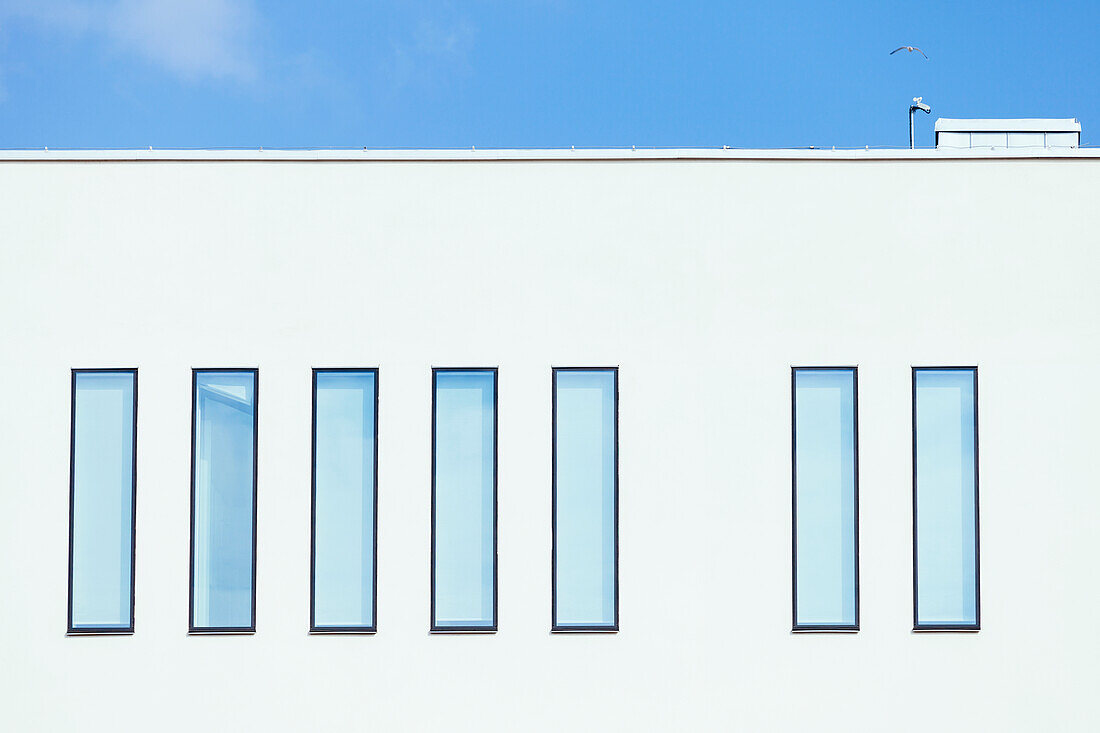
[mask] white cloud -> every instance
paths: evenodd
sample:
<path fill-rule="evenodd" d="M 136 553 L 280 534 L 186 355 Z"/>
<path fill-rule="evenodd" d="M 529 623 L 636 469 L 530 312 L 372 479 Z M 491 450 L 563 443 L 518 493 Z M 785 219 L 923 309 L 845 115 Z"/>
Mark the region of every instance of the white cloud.
<path fill-rule="evenodd" d="M 100 37 L 120 52 L 135 54 L 186 80 L 205 78 L 252 81 L 258 73 L 254 39 L 257 17 L 251 0 L 39 0 L 32 2 L 13 0 L 0 0 L 0 18 L 32 20 L 47 30 Z"/>
<path fill-rule="evenodd" d="M 254 27 L 255 16 L 250 4 L 241 0 L 121 0 L 113 10 L 110 22 L 110 32 L 117 42 L 180 75 L 189 78 L 204 76 L 250 80 L 256 75 L 256 66 L 252 53 L 251 35 Z"/>
<path fill-rule="evenodd" d="M 416 81 L 422 83 L 469 72 L 469 55 L 475 46 L 476 28 L 464 18 L 453 13 L 441 13 L 434 15 L 423 11 L 409 39 L 391 41 L 392 55 L 387 69 L 389 80 L 397 86 L 403 86 Z"/>

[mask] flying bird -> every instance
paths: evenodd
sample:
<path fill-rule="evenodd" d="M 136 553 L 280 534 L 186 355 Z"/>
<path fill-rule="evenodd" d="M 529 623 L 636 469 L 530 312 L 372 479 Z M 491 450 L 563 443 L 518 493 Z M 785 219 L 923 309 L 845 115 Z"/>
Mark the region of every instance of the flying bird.
<path fill-rule="evenodd" d="M 908 52 L 918 52 L 928 60 L 928 57 L 920 48 L 912 46 L 902 46 L 889 53 L 890 56 L 900 51 L 904 50 Z"/>

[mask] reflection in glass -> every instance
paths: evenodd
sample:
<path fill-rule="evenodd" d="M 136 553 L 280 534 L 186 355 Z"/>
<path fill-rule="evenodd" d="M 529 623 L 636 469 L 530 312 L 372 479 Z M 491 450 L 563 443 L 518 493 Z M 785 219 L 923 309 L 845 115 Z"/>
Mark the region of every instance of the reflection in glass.
<path fill-rule="evenodd" d="M 132 630 L 132 602 L 133 522 L 136 391 L 136 371 L 73 371 L 72 491 L 70 613 L 70 630 Z"/>
<path fill-rule="evenodd" d="M 371 370 L 321 370 L 314 373 L 314 554 L 313 627 L 374 629 L 375 509 L 376 372 Z"/>
<path fill-rule="evenodd" d="M 958 369 L 914 369 L 915 552 L 916 572 L 915 626 L 940 627 L 976 628 L 978 624 L 977 504 L 977 475 L 976 368 Z"/>
<path fill-rule="evenodd" d="M 495 515 L 496 467 L 495 431 L 496 409 L 496 370 L 435 370 L 433 374 L 433 623 L 434 629 L 494 629 L 496 625 L 495 610 L 495 569 L 496 547 Z"/>
<path fill-rule="evenodd" d="M 795 588 L 795 627 L 856 628 L 858 624 L 857 555 L 857 490 L 856 373 L 854 368 L 820 369 L 794 369 Z"/>
<path fill-rule="evenodd" d="M 194 371 L 192 591 L 191 625 L 193 629 L 251 629 L 253 625 L 255 459 L 256 371 Z"/>
<path fill-rule="evenodd" d="M 616 628 L 616 503 L 617 480 L 616 369 L 572 370 L 554 370 L 554 628 Z"/>

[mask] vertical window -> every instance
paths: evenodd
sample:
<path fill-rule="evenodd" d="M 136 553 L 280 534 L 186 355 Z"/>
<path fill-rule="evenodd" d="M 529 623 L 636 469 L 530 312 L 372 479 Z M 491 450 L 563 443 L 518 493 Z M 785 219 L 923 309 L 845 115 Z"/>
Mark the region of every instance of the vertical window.
<path fill-rule="evenodd" d="M 827 368 L 810 367 L 792 369 L 793 551 L 793 630 L 858 630 L 858 474 L 857 375 L 855 368 Z"/>
<path fill-rule="evenodd" d="M 432 631 L 496 631 L 496 368 L 481 369 L 433 369 L 432 495 Z"/>
<path fill-rule="evenodd" d="M 615 631 L 618 626 L 617 570 L 617 368 L 555 368 L 553 372 L 553 589 L 553 631 Z"/>
<path fill-rule="evenodd" d="M 133 632 L 136 469 L 137 370 L 72 370 L 71 452 L 70 459 L 70 527 L 68 629 L 70 633 L 126 633 Z"/>
<path fill-rule="evenodd" d="M 257 399 L 257 371 L 253 369 L 193 370 L 191 593 L 190 628 L 192 632 L 255 631 L 255 590 Z"/>
<path fill-rule="evenodd" d="M 977 630 L 979 626 L 977 368 L 913 368 L 913 415 L 914 627 L 919 630 Z"/>
<path fill-rule="evenodd" d="M 376 599 L 376 541 L 377 419 L 378 375 L 375 369 L 353 370 L 315 369 L 313 373 L 313 501 L 311 631 L 375 631 Z"/>

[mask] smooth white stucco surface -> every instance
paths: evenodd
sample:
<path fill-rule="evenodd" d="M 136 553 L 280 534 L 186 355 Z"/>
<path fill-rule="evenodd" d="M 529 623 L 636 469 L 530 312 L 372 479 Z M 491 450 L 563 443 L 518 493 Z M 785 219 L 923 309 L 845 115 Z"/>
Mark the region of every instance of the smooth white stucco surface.
<path fill-rule="evenodd" d="M 7 730 L 719 730 L 1095 730 L 1100 491 L 1095 476 L 1100 352 L 1100 159 L 955 159 L 283 162 L 0 162 L 0 728 Z M 135 635 L 77 638 L 65 636 L 71 367 L 139 367 Z M 620 633 L 550 634 L 551 366 L 620 366 Z M 310 636 L 309 627 L 310 367 L 379 366 L 378 634 L 372 636 Z M 191 367 L 259 367 L 257 633 L 249 637 L 187 635 Z M 499 633 L 431 636 L 429 625 L 431 367 L 496 366 L 499 370 Z M 859 365 L 860 633 L 791 634 L 791 365 Z M 979 365 L 981 632 L 912 633 L 911 365 Z"/>

